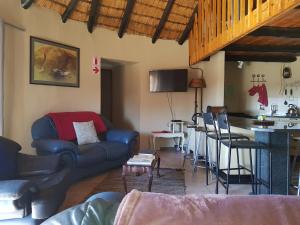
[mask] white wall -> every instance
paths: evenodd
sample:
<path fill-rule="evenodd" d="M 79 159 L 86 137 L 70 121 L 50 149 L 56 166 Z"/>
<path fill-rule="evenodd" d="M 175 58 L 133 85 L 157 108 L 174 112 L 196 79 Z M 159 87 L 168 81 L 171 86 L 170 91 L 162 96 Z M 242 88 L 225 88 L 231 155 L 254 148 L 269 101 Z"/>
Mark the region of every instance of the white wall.
<path fill-rule="evenodd" d="M 287 111 L 287 106 L 283 104 L 286 99 L 288 103 L 299 105 L 300 107 L 300 86 L 295 86 L 298 80 L 300 85 L 300 56 L 297 61 L 291 63 L 245 62 L 242 69 L 237 69 L 237 62 L 226 62 L 225 71 L 225 103 L 231 112 L 242 112 L 254 115 L 261 113 L 270 114 L 270 106 L 273 104 L 277 104 L 279 109 L 279 114 L 285 114 Z M 257 101 L 259 95 L 251 96 L 248 94 L 248 90 L 254 85 L 250 82 L 252 79 L 252 74 L 266 74 L 265 78 L 267 81 L 266 85 L 269 99 L 269 106 L 264 108 L 266 110 L 259 110 L 260 105 Z M 291 68 L 293 74 L 292 78 L 288 79 L 282 80 L 282 67 L 285 65 Z M 293 88 L 293 93 L 295 97 L 286 96 L 280 93 L 282 82 L 286 82 L 288 91 L 288 95 L 291 88 Z"/>
<path fill-rule="evenodd" d="M 126 69 L 131 75 L 126 84 L 128 88 L 124 91 L 125 117 L 137 130 L 143 133 L 144 127 L 139 125 L 146 121 L 140 119 L 142 111 L 146 111 L 160 106 L 145 100 L 139 90 L 148 92 L 147 84 L 142 87 L 142 83 L 146 84 L 146 78 L 150 69 L 159 68 L 163 66 L 170 68 L 180 66 L 188 67 L 188 52 L 187 43 L 181 46 L 174 41 L 158 40 L 154 46 L 149 38 L 133 35 L 126 35 L 121 39 L 117 36 L 117 32 L 96 27 L 92 35 L 87 30 L 85 23 L 69 20 L 66 24 L 62 23 L 59 15 L 51 10 L 38 7 L 34 4 L 27 10 L 22 9 L 19 1 L 0 1 L 0 15 L 5 21 L 25 28 L 25 33 L 6 26 L 5 63 L 4 79 L 5 85 L 5 97 L 4 101 L 5 111 L 5 128 L 4 135 L 17 141 L 23 146 L 23 152 L 34 153 L 30 146 L 32 140 L 30 131 L 33 121 L 49 112 L 88 110 L 100 112 L 100 77 L 91 74 L 91 62 L 93 56 L 99 56 L 103 58 L 123 61 L 136 62 L 138 66 Z M 81 52 L 80 67 L 80 88 L 58 87 L 53 86 L 33 85 L 29 84 L 29 36 L 34 36 L 74 46 L 79 47 Z M 162 116 L 163 122 L 152 119 L 153 127 L 160 129 L 162 123 L 166 123 L 169 118 L 168 116 Z M 151 118 L 147 116 L 146 122 L 150 122 Z M 134 107 L 126 106 L 133 102 Z M 137 88 L 129 89 L 131 84 Z"/>
<path fill-rule="evenodd" d="M 206 86 L 207 86 L 203 91 L 203 111 L 206 111 L 206 107 L 210 105 L 213 106 L 223 106 L 224 104 L 224 86 L 225 72 L 224 74 L 225 66 L 225 52 L 218 52 L 218 53 L 210 57 L 210 61 L 205 61 L 198 64 L 192 67 L 199 67 L 203 69 L 204 71 L 204 77 L 206 82 Z"/>
<path fill-rule="evenodd" d="M 114 80 L 115 84 L 114 91 L 116 93 L 115 100 L 114 121 L 118 121 L 124 128 L 134 128 L 139 130 L 141 135 L 141 148 L 150 148 L 150 136 L 152 131 L 168 130 L 168 122 L 172 119 L 169 107 L 166 93 L 150 93 L 149 88 L 149 70 L 162 69 L 187 68 L 187 58 L 175 57 L 172 61 L 164 60 L 160 57 L 148 55 L 147 60 L 129 65 L 125 64 L 114 71 Z M 204 72 L 204 77 L 207 84 L 207 88 L 203 89 L 203 108 L 205 112 L 207 105 L 224 105 L 224 51 L 212 56 L 209 62 L 202 62 L 194 66 L 202 68 Z M 173 100 L 173 109 L 175 113 L 175 119 L 180 119 L 186 121 L 190 121 L 194 111 L 194 89 L 189 88 L 187 92 L 179 93 L 181 92 L 168 93 Z M 189 73 L 188 82 L 193 78 L 201 77 L 201 70 L 190 69 Z M 163 146 L 174 145 L 173 141 L 162 139 L 158 141 L 158 146 Z M 169 51 L 166 58 L 169 59 L 174 55 L 174 51 Z M 200 93 L 197 100 L 200 106 Z"/>
<path fill-rule="evenodd" d="M 0 17 L 0 135 L 3 135 L 3 74 L 4 70 L 3 66 L 4 44 L 4 23 L 2 19 Z"/>
<path fill-rule="evenodd" d="M 100 28 L 96 28 L 92 34 L 87 32 L 86 24 L 70 20 L 66 24 L 62 23 L 59 15 L 53 11 L 35 6 L 35 4 L 27 10 L 21 9 L 19 1 L 0 1 L 0 17 L 11 23 L 25 28 L 25 32 L 18 31 L 10 27 L 6 27 L 5 64 L 5 104 L 5 136 L 14 139 L 22 145 L 25 152 L 34 153 L 30 146 L 32 140 L 30 131 L 33 121 L 49 112 L 88 110 L 100 112 L 100 78 L 91 74 L 91 61 L 93 56 L 99 56 L 103 58 L 132 62 L 119 69 L 121 85 L 117 87 L 121 97 L 116 103 L 118 107 L 113 119 L 117 122 L 116 126 L 135 129 L 141 133 L 141 148 L 148 148 L 150 131 L 168 129 L 167 124 L 171 117 L 165 93 L 149 93 L 149 70 L 171 68 L 188 68 L 188 51 L 187 42 L 181 46 L 174 41 L 159 40 L 153 45 L 150 38 L 132 35 L 125 35 L 121 40 L 115 31 L 111 31 Z M 34 36 L 78 47 L 81 51 L 80 74 L 80 88 L 75 88 L 35 85 L 29 84 L 29 36 Z M 204 76 L 207 81 L 207 87 L 204 91 L 204 109 L 209 105 L 223 105 L 224 95 L 223 87 L 224 81 L 224 53 L 218 53 L 208 62 L 200 63 L 204 70 Z M 190 120 L 194 109 L 194 90 L 190 89 L 187 93 L 173 93 L 172 95 L 177 119 Z M 199 72 L 193 71 L 190 76 L 199 76 Z"/>

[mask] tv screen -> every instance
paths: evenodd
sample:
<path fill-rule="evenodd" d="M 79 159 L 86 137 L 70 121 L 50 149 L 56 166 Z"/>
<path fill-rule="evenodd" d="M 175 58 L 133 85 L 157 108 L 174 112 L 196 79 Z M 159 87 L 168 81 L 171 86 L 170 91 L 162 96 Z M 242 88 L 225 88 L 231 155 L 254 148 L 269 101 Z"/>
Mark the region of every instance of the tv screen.
<path fill-rule="evenodd" d="M 177 69 L 173 70 L 154 70 L 149 72 L 150 78 L 150 92 L 186 92 L 187 90 L 187 80 L 188 70 L 186 69 Z"/>

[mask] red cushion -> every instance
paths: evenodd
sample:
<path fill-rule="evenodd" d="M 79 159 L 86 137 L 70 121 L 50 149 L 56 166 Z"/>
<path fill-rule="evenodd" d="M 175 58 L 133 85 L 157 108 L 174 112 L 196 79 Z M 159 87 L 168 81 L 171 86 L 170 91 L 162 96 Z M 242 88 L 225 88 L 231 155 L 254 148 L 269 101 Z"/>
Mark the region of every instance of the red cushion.
<path fill-rule="evenodd" d="M 101 117 L 97 114 L 93 112 L 61 112 L 59 113 L 49 113 L 48 116 L 52 119 L 54 123 L 60 139 L 68 141 L 76 139 L 76 134 L 73 126 L 73 122 L 84 122 L 93 121 L 95 126 L 96 132 L 99 133 L 107 131 L 107 129 Z"/>

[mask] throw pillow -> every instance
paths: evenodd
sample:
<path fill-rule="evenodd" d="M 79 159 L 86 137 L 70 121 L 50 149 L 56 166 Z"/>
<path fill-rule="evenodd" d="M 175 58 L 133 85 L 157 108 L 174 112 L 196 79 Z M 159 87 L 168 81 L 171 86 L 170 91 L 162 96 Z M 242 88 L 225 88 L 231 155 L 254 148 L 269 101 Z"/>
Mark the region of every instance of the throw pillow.
<path fill-rule="evenodd" d="M 94 124 L 94 122 L 93 121 L 89 121 L 87 122 L 73 122 L 74 129 L 76 134 L 78 145 L 88 144 L 93 143 L 99 142 Z"/>

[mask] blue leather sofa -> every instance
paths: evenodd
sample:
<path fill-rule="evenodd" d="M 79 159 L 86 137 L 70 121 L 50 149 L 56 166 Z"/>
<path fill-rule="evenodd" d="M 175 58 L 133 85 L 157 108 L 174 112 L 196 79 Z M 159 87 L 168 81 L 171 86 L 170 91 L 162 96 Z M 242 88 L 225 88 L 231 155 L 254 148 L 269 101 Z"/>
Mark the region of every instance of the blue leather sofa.
<path fill-rule="evenodd" d="M 138 133 L 134 131 L 130 131 L 115 129 L 113 128 L 112 124 L 103 117 L 102 118 L 108 130 L 104 133 L 98 134 L 101 141 L 97 143 L 82 145 L 77 145 L 76 140 L 72 141 L 66 141 L 60 140 L 54 123 L 50 117 L 46 115 L 34 122 L 32 126 L 32 136 L 33 140 L 32 145 L 36 150 L 38 155 L 45 155 L 56 154 L 60 155 L 64 158 L 66 163 L 75 162 L 75 165 L 72 174 L 73 182 L 81 178 L 97 174 L 122 165 L 133 155 L 133 149 L 137 142 Z"/>
<path fill-rule="evenodd" d="M 102 192 L 92 196 L 83 203 L 78 205 L 76 205 L 57 214 L 45 221 L 42 225 L 100 225 L 98 224 L 105 225 L 113 225 L 114 221 L 119 205 L 124 197 L 124 194 L 115 192 Z"/>
<path fill-rule="evenodd" d="M 71 181 L 70 176 L 71 172 L 70 168 L 63 166 L 60 155 L 42 156 L 33 156 L 20 153 L 21 147 L 18 143 L 3 137 L 0 137 L 0 225 L 34 225 L 39 224 L 44 220 L 56 213 L 58 208 L 64 200 L 66 191 L 69 186 Z"/>

